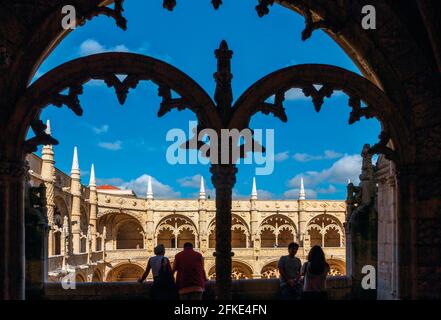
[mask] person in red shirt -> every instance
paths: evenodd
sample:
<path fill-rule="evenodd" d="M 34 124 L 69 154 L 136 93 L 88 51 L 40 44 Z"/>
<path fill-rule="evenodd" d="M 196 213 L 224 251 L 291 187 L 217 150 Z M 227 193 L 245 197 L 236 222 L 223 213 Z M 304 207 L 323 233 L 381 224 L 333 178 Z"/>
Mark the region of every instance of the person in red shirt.
<path fill-rule="evenodd" d="M 204 268 L 204 260 L 201 254 L 193 250 L 193 244 L 187 241 L 184 245 L 184 250 L 175 255 L 173 269 L 173 273 L 177 272 L 176 283 L 178 289 L 180 300 L 202 300 L 202 297 L 207 279 Z"/>

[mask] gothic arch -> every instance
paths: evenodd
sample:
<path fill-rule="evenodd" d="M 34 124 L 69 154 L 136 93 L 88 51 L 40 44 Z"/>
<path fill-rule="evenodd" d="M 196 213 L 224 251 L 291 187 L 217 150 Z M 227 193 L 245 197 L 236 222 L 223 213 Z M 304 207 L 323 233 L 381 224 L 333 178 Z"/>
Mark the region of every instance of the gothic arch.
<path fill-rule="evenodd" d="M 115 266 L 107 273 L 106 282 L 135 282 L 138 278 L 142 276 L 144 268 L 140 265 L 136 263 L 132 262 L 130 263 L 121 263 Z"/>
<path fill-rule="evenodd" d="M 144 230 L 140 223 L 135 219 L 124 219 L 118 223 L 115 227 L 116 239 L 116 249 L 140 249 L 144 248 Z"/>
<path fill-rule="evenodd" d="M 283 103 L 287 91 L 294 88 L 303 90 L 304 95 L 311 98 L 317 113 L 321 110 L 325 98 L 330 98 L 335 91 L 343 91 L 349 98 L 348 104 L 352 109 L 349 118 L 350 125 L 364 117 L 369 118 L 376 117 L 382 122 L 382 131 L 379 143 L 375 147 L 375 151 L 384 153 L 392 160 L 399 160 L 398 153 L 403 160 L 407 154 L 410 136 L 402 118 L 394 112 L 395 108 L 393 104 L 381 90 L 367 79 L 345 69 L 329 65 L 315 64 L 306 64 L 288 67 L 274 72 L 264 77 L 252 85 L 233 105 L 234 115 L 228 127 L 241 129 L 249 127 L 250 116 L 257 112 L 271 112 L 283 121 L 287 121 Z M 397 148 L 395 152 L 386 146 L 391 138 Z M 265 103 L 271 96 L 275 96 L 274 103 Z"/>
<path fill-rule="evenodd" d="M 340 221 L 335 217 L 329 214 L 324 213 L 314 217 L 308 221 L 306 229 L 307 234 L 310 236 L 310 246 L 319 245 L 325 247 L 340 247 L 344 246 L 345 237 L 344 234 L 344 229 Z"/>
<path fill-rule="evenodd" d="M 265 218 L 261 223 L 259 227 L 259 232 L 261 239 L 261 246 L 263 247 L 286 246 L 290 243 L 296 241 L 297 235 L 297 229 L 295 224 L 293 220 L 287 216 L 278 214 L 275 214 Z"/>
<path fill-rule="evenodd" d="M 158 244 L 163 244 L 167 248 L 174 248 L 183 247 L 184 242 L 191 242 L 196 247 L 199 234 L 197 229 L 192 220 L 184 216 L 180 215 L 173 214 L 165 217 L 157 224 L 155 231 L 155 236 Z"/>
<path fill-rule="evenodd" d="M 83 111 L 78 98 L 83 92 L 82 85 L 93 79 L 104 80 L 108 86 L 114 88 L 120 104 L 124 104 L 128 93 L 131 88 L 136 88 L 140 81 L 151 81 L 159 86 L 158 95 L 163 99 L 157 116 L 162 116 L 174 108 L 181 109 L 188 108 L 194 112 L 198 119 L 201 126 L 210 123 L 216 130 L 221 127 L 220 119 L 215 110 L 214 103 L 208 94 L 190 77 L 176 68 L 160 60 L 142 55 L 130 53 L 102 53 L 73 60 L 63 64 L 50 71 L 40 78 L 27 89 L 26 93 L 19 101 L 16 117 L 22 120 L 26 119 L 20 133 L 20 141 L 24 141 L 30 126 L 37 121 L 42 109 L 49 105 L 67 106 L 76 114 L 81 116 Z M 37 140 L 44 137 L 43 133 L 35 132 Z M 172 90 L 179 95 L 179 99 L 172 98 Z M 121 81 L 116 75 L 126 75 L 125 79 Z M 70 92 L 66 95 L 60 94 L 67 88 Z M 29 145 L 31 138 L 25 145 Z M 32 145 L 26 148 L 36 147 Z"/>
<path fill-rule="evenodd" d="M 85 275 L 81 272 L 76 272 L 75 277 L 75 281 L 78 283 L 82 283 L 87 282 L 87 276 Z"/>
<path fill-rule="evenodd" d="M 266 264 L 261 270 L 261 278 L 268 279 L 279 278 L 278 261 L 279 260 L 275 260 Z"/>
<path fill-rule="evenodd" d="M 103 282 L 103 278 L 102 273 L 99 269 L 100 268 L 96 268 L 93 274 L 92 278 L 92 282 Z"/>
<path fill-rule="evenodd" d="M 234 248 L 247 248 L 249 245 L 250 231 L 248 225 L 243 218 L 236 214 L 232 214 L 232 224 L 231 228 L 232 246 Z M 209 238 L 209 248 L 215 248 L 216 244 L 215 237 L 215 219 L 212 219 L 207 230 Z"/>
<path fill-rule="evenodd" d="M 252 266 L 245 262 L 240 260 L 233 260 L 232 263 L 232 273 L 231 275 L 233 280 L 250 279 L 254 278 L 253 277 L 253 270 Z M 216 274 L 215 265 L 212 265 L 209 269 L 207 276 L 210 280 L 215 280 L 216 278 Z"/>
<path fill-rule="evenodd" d="M 341 276 L 346 275 L 346 262 L 338 259 L 328 259 L 327 261 L 330 267 L 330 270 L 329 275 L 334 276 Z"/>

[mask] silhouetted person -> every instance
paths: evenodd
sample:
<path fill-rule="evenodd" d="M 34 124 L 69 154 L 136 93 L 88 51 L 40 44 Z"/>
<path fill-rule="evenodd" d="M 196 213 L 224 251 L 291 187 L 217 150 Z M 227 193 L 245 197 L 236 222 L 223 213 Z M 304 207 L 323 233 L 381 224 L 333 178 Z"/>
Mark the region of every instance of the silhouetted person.
<path fill-rule="evenodd" d="M 177 272 L 176 282 L 178 289 L 180 300 L 201 300 L 204 291 L 206 278 L 204 267 L 204 261 L 201 254 L 193 250 L 193 244 L 187 241 L 184 245 L 184 250 L 176 254 L 174 262 L 173 273 Z"/>
<path fill-rule="evenodd" d="M 144 273 L 140 279 L 138 279 L 138 282 L 143 282 L 147 277 L 151 269 L 152 270 L 153 280 L 153 284 L 151 290 L 151 298 L 154 300 L 160 300 L 177 299 L 177 294 L 176 285 L 175 285 L 171 267 L 169 260 L 165 255 L 165 247 L 161 244 L 154 248 L 154 252 L 155 256 L 151 257 L 148 261 L 146 269 Z"/>
<path fill-rule="evenodd" d="M 300 275 L 301 263 L 300 259 L 295 256 L 299 248 L 299 244 L 293 242 L 288 245 L 288 249 L 289 255 L 281 257 L 278 263 L 278 267 L 280 275 L 280 282 L 281 298 L 286 300 L 299 299 L 301 292 Z"/>
<path fill-rule="evenodd" d="M 308 255 L 308 261 L 303 264 L 302 269 L 302 274 L 304 277 L 304 285 L 303 290 L 302 299 L 309 300 L 327 300 L 326 283 L 326 277 L 330 270 L 329 264 L 326 261 L 324 252 L 320 246 L 317 245 L 312 247 Z"/>

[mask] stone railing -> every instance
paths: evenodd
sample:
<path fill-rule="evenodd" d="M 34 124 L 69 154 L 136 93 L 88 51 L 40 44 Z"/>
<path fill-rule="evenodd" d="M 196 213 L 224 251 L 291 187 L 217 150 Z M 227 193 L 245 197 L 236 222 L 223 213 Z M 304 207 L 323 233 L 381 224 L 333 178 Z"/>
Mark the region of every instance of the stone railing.
<path fill-rule="evenodd" d="M 88 263 L 88 254 L 86 253 L 79 253 L 81 254 L 76 254 L 72 255 L 68 258 L 67 263 L 71 266 L 76 266 L 87 265 Z"/>
<path fill-rule="evenodd" d="M 150 281 L 142 284 L 134 282 L 130 283 L 126 282 L 116 283 L 78 283 L 75 290 L 64 290 L 59 283 L 46 283 L 44 298 L 48 300 L 124 300 L 149 299 L 149 294 L 152 283 Z M 255 279 L 253 280 L 234 280 L 232 287 L 233 299 L 238 300 L 273 300 L 279 298 L 279 279 Z M 351 287 L 351 281 L 346 277 L 328 277 L 327 282 L 328 294 L 329 300 L 346 300 L 350 299 Z M 204 296 L 204 300 L 214 300 L 215 281 L 209 281 L 206 285 L 206 289 Z"/>
<path fill-rule="evenodd" d="M 58 256 L 52 256 L 48 258 L 48 271 L 50 272 L 62 268 L 62 264 L 64 256 L 60 255 L 56 255 Z"/>
<path fill-rule="evenodd" d="M 96 263 L 104 260 L 104 253 L 103 251 L 99 251 L 97 252 L 92 252 L 90 256 L 90 262 L 92 263 Z"/>

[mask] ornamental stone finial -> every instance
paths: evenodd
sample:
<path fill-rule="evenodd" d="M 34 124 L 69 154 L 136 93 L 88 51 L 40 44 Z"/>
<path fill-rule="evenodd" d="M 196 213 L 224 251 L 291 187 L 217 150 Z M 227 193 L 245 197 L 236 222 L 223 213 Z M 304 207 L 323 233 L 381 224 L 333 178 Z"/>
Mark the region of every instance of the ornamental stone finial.
<path fill-rule="evenodd" d="M 152 200 L 153 199 L 153 195 L 152 184 L 151 176 L 148 176 L 148 180 L 147 193 L 147 198 L 148 200 Z"/>
<path fill-rule="evenodd" d="M 77 147 L 75 145 L 74 150 L 73 157 L 72 168 L 71 172 L 72 174 L 76 173 L 79 174 L 80 168 L 79 166 L 78 155 Z"/>
<path fill-rule="evenodd" d="M 301 177 L 300 184 L 299 196 L 299 200 L 304 200 L 306 199 L 304 186 L 303 177 Z"/>
<path fill-rule="evenodd" d="M 95 175 L 94 164 L 92 164 L 91 167 L 90 179 L 89 186 L 91 189 L 96 189 L 96 180 Z"/>
<path fill-rule="evenodd" d="M 51 135 L 51 129 L 50 120 L 48 119 L 46 123 L 46 127 L 45 132 L 46 134 Z"/>
<path fill-rule="evenodd" d="M 256 180 L 254 176 L 253 178 L 252 190 L 251 195 L 251 200 L 257 200 L 257 193 Z"/>
<path fill-rule="evenodd" d="M 200 185 L 199 198 L 200 200 L 204 200 L 206 199 L 206 195 L 204 183 L 204 179 L 202 175 L 201 177 L 200 181 Z"/>

